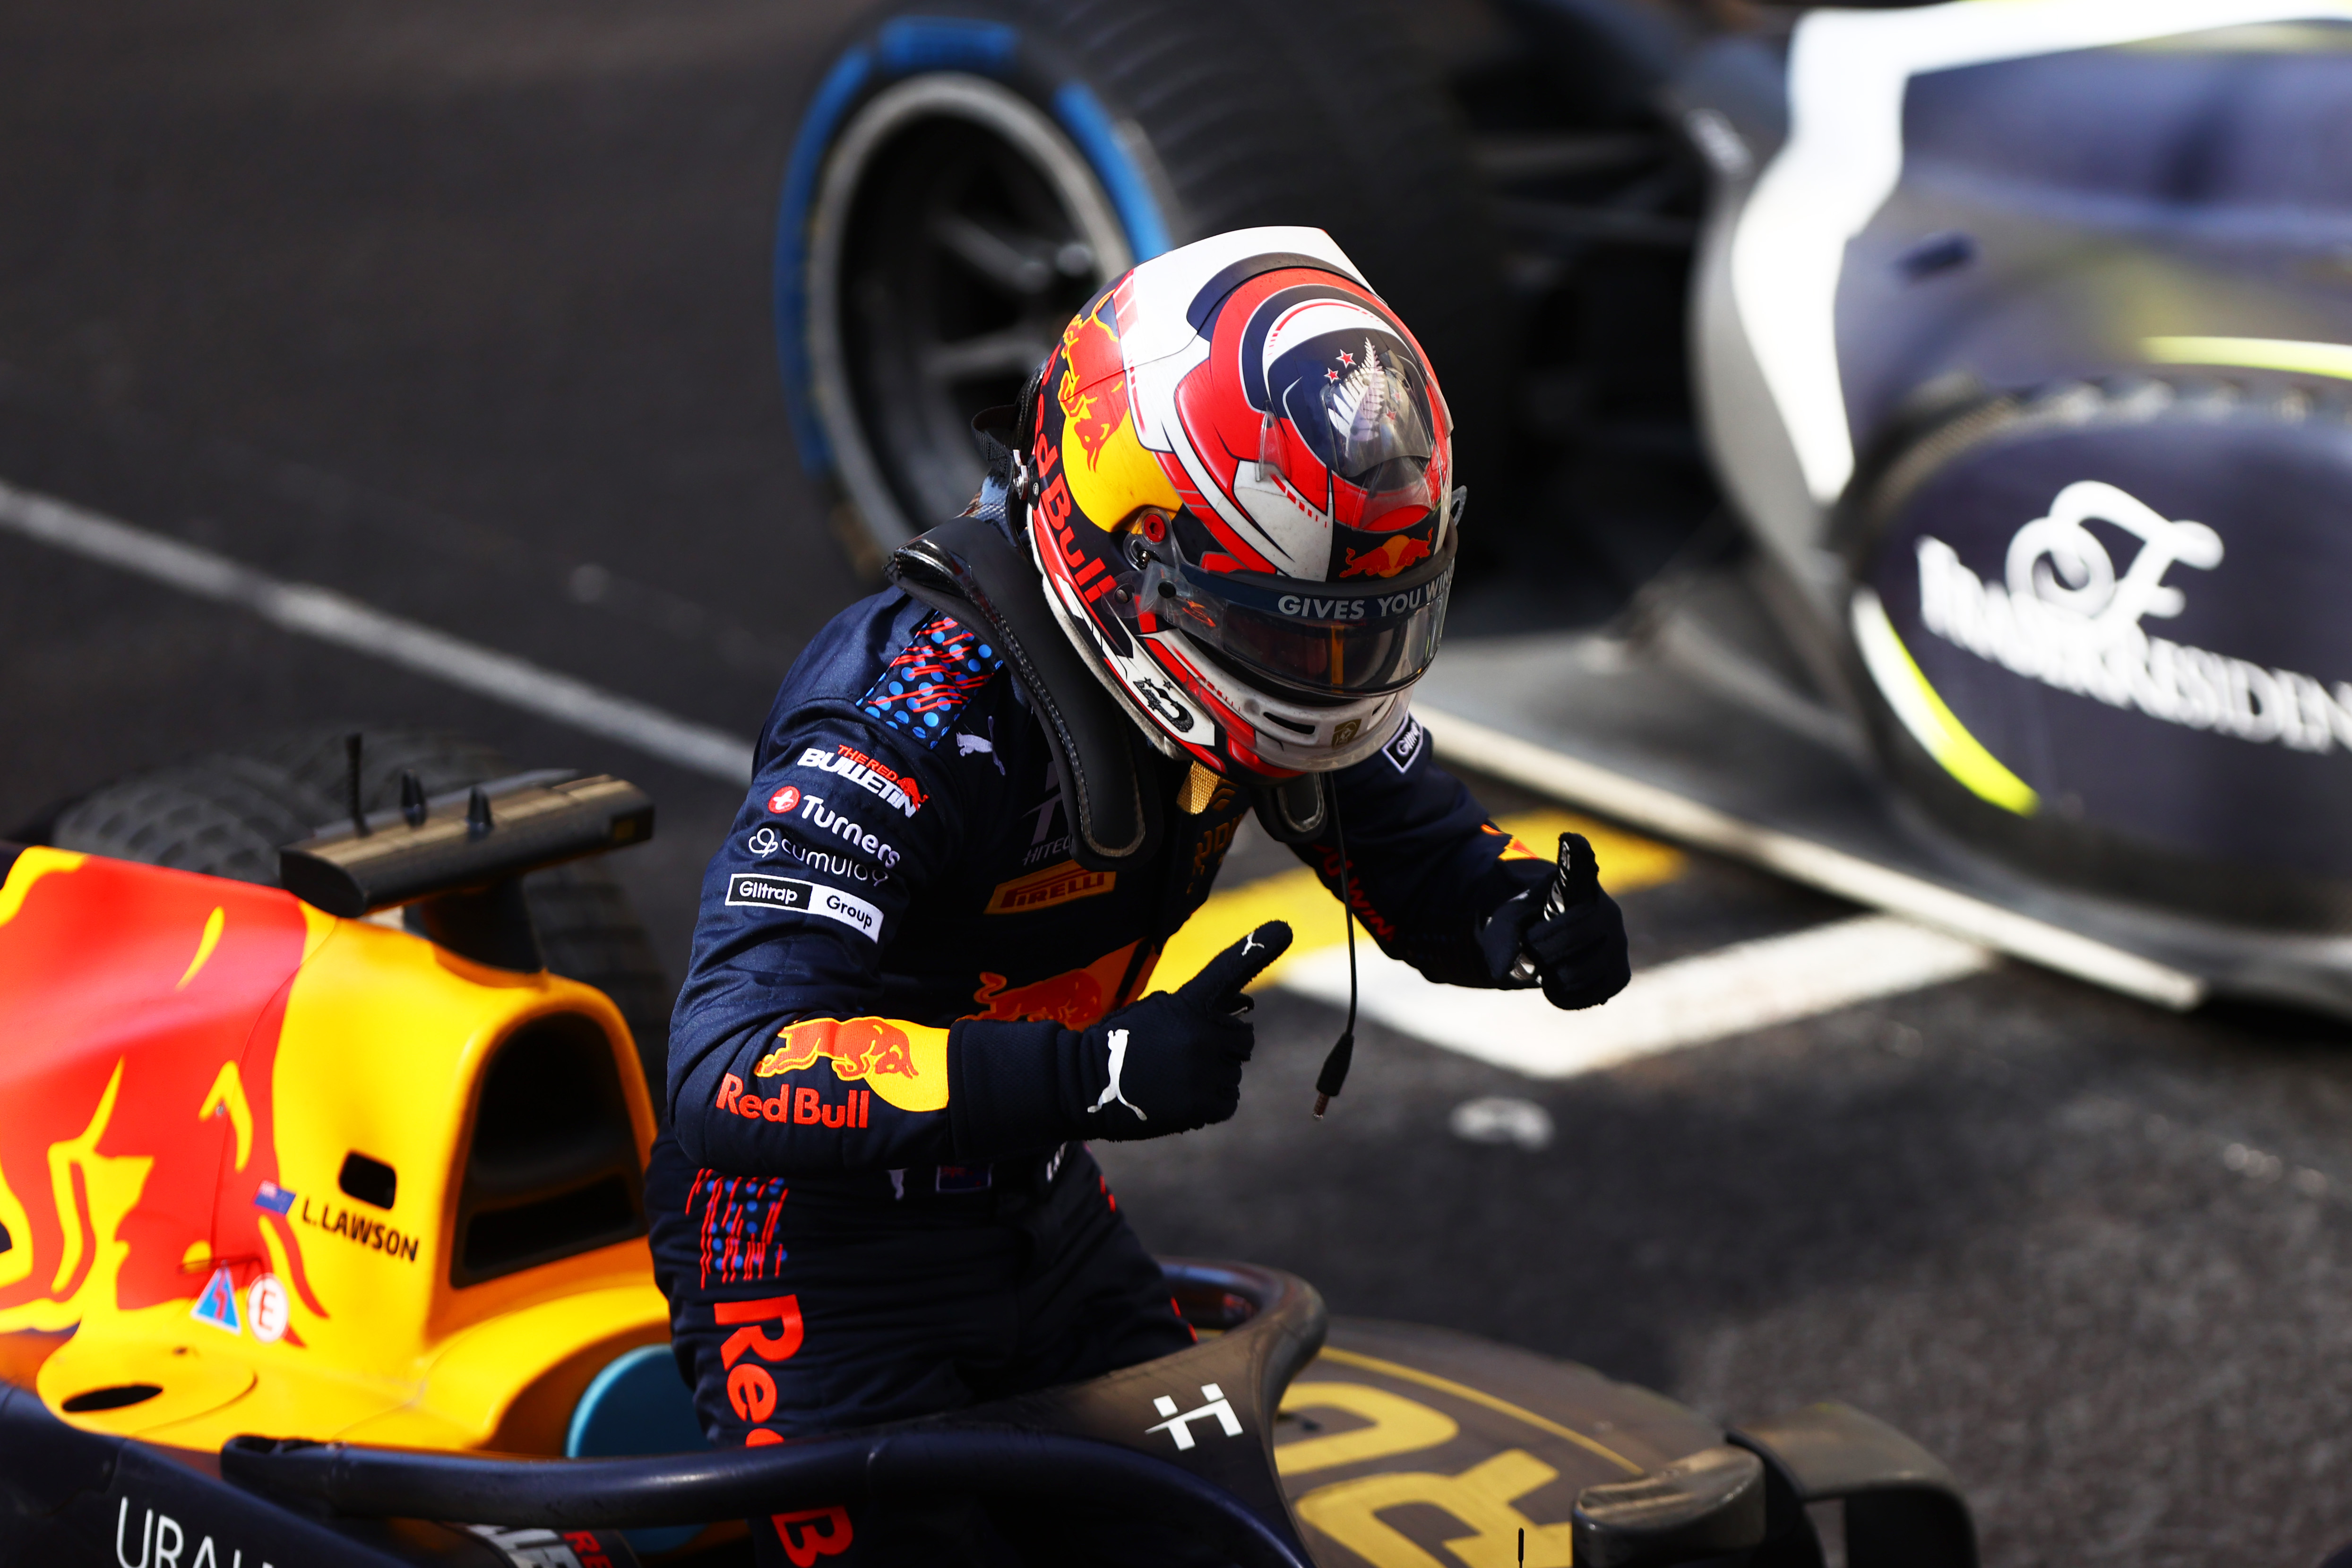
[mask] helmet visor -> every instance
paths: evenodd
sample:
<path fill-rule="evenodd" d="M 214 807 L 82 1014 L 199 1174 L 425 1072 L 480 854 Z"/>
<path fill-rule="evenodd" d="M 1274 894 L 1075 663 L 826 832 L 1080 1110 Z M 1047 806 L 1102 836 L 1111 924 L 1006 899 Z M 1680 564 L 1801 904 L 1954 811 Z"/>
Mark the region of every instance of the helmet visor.
<path fill-rule="evenodd" d="M 1426 670 L 1440 643 L 1455 552 L 1450 538 L 1434 558 L 1409 574 L 1369 583 L 1321 583 L 1269 574 L 1208 573 L 1181 559 L 1171 565 L 1154 560 L 1144 574 L 1143 598 L 1161 629 L 1180 631 L 1247 678 L 1310 700 L 1374 696 L 1410 687 Z"/>
<path fill-rule="evenodd" d="M 1328 471 L 1330 489 L 1327 510 L 1351 528 L 1392 531 L 1401 526 L 1396 512 L 1428 513 L 1435 505 L 1425 471 L 1436 449 L 1423 395 L 1406 374 L 1407 362 L 1393 345 L 1385 355 L 1376 341 L 1366 336 L 1359 353 L 1347 353 L 1348 371 L 1292 383 L 1283 393 L 1283 411 Z"/>

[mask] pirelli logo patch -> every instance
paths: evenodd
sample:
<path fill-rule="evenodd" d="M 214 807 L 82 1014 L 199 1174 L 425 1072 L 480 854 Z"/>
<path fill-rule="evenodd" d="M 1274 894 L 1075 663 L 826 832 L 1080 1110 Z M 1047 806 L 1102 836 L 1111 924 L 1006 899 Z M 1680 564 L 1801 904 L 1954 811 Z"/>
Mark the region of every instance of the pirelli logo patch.
<path fill-rule="evenodd" d="M 991 915 L 1024 913 L 1108 892 L 1115 887 L 1117 873 L 1088 871 L 1073 860 L 1066 860 L 995 887 L 984 911 Z"/>
<path fill-rule="evenodd" d="M 878 942 L 882 915 L 874 906 L 843 891 L 809 881 L 753 873 L 731 873 L 725 902 L 730 906 L 749 906 L 815 914 L 845 924 Z"/>

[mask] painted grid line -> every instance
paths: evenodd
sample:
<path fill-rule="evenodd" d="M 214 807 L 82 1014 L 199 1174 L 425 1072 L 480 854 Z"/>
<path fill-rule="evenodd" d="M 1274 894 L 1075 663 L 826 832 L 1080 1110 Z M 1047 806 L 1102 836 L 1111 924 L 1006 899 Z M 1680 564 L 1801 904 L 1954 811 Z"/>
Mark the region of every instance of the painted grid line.
<path fill-rule="evenodd" d="M 0 530 L 208 600 L 246 609 L 281 629 L 344 647 L 739 786 L 747 784 L 752 773 L 752 747 L 740 738 L 537 665 L 387 613 L 321 586 L 280 579 L 223 555 L 61 500 L 0 483 Z"/>
<path fill-rule="evenodd" d="M 2058 971 L 2182 1012 L 2205 1000 L 2206 984 L 2190 974 L 2083 934 L 1848 853 L 1746 821 L 1692 799 L 1462 717 L 1425 707 L 1414 709 L 1430 731 L 1437 754 L 1666 838 L 1727 855 L 1847 899 L 1883 909 Z"/>
<path fill-rule="evenodd" d="M 1538 1079 L 1560 1079 L 1656 1054 L 1791 1022 L 1984 972 L 2000 962 L 1990 950 L 1895 917 L 1874 913 L 1738 943 L 1638 971 L 1626 989 L 1602 1006 L 1577 1012 L 1559 1012 L 1537 991 L 1481 991 L 1435 985 L 1403 963 L 1361 943 L 1360 1013 L 1383 1024 L 1465 1056 Z M 1277 985 L 1336 1006 L 1347 1004 L 1348 980 L 1345 949 L 1334 946 L 1297 958 L 1281 972 Z"/>

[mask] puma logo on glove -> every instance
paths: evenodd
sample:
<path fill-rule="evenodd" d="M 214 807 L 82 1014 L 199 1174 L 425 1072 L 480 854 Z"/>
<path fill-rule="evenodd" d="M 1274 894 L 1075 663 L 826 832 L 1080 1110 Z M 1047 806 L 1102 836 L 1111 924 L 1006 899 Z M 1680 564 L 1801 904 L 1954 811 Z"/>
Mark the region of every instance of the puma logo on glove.
<path fill-rule="evenodd" d="M 950 1029 L 948 1059 L 951 1133 L 959 1158 L 979 1161 L 1047 1150 L 1071 1139 L 1131 1140 L 1179 1132 L 1225 1121 L 1237 1110 L 1242 1068 L 1254 1050 L 1254 1030 L 1246 1016 L 1253 1003 L 1244 989 L 1289 948 L 1293 935 L 1286 922 L 1269 921 L 1226 948 L 1177 990 L 1149 994 L 1081 1032 L 1038 1021 L 961 1018 Z"/>
<path fill-rule="evenodd" d="M 1276 921 L 1259 927 L 1211 960 L 1195 977 L 1172 993 L 1155 993 L 1114 1014 L 1084 1034 L 1079 1060 L 1102 1075 L 1087 1110 L 1087 1135 L 1112 1140 L 1135 1139 L 1186 1131 L 1228 1120 L 1237 1108 L 1242 1068 L 1254 1050 L 1254 1029 L 1245 1016 L 1252 1003 L 1244 989 L 1289 946 L 1289 926 Z"/>
<path fill-rule="evenodd" d="M 1121 1087 L 1121 1077 L 1129 1045 L 1129 1032 L 1124 1028 L 1110 1031 L 1108 1037 L 1108 1083 L 1090 1110 L 1098 1112 L 1114 1102 L 1134 1112 L 1139 1121 L 1147 1119 L 1144 1110 L 1126 1099 Z"/>

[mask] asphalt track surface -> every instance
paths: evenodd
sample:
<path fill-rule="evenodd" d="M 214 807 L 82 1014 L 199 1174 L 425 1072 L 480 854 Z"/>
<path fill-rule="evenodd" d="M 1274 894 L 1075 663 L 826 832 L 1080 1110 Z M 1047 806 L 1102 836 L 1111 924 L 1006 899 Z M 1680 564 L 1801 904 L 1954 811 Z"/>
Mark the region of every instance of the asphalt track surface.
<path fill-rule="evenodd" d="M 837 8 L 726 0 L 675 5 L 69 4 L 26 0 L 0 10 L 0 478 L 569 673 L 699 723 L 748 735 L 795 649 L 860 588 L 791 455 L 768 331 L 769 230 L 793 99 Z M 1307 1115 L 1314 1068 L 1339 1019 L 1321 1004 L 1270 994 L 1240 1117 L 1203 1134 L 1103 1151 L 1128 1211 L 1161 1250 L 1249 1257 L 1308 1275 L 1340 1312 L 1436 1321 L 1580 1360 L 1732 1419 L 1833 1395 L 1895 1421 L 1949 1460 L 1972 1492 L 1990 1563 L 2310 1563 L 2352 1529 L 2352 1054 L 2344 1030 L 2293 1016 L 2166 1014 L 2011 963 L 1970 979 L 1546 1084 L 1368 1026 L 1347 1093 L 1320 1125 Z M 698 869 L 735 801 L 715 780 L 87 562 L 0 535 L 0 824 L 123 773 L 241 736 L 316 722 L 437 723 L 496 741 L 520 762 L 619 771 L 657 796 L 659 840 L 617 860 L 667 963 L 682 962 Z M 1627 898 L 1637 963 L 1654 963 L 1853 912 L 1744 868 L 1696 858 L 1680 877 Z M 1494 1094 L 1539 1102 L 1556 1131 L 1542 1150 L 1466 1143 L 1447 1131 L 1455 1105 Z M 1233 874 L 1278 868 L 1261 843 Z"/>

